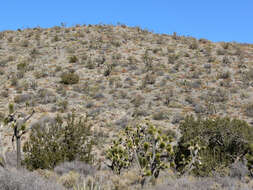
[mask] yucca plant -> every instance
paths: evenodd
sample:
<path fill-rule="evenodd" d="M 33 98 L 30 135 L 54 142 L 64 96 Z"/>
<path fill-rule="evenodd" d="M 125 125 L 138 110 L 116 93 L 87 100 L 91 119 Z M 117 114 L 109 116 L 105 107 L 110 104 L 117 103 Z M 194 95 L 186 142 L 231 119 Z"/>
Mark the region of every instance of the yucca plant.
<path fill-rule="evenodd" d="M 152 178 L 158 178 L 161 169 L 162 170 L 168 168 L 172 165 L 174 166 L 174 153 L 173 148 L 171 144 L 172 140 L 169 137 L 162 133 L 162 130 L 155 126 L 151 123 L 149 121 L 145 121 L 135 126 L 130 126 L 126 127 L 121 136 L 118 140 L 114 141 L 112 146 L 107 150 L 107 157 L 111 162 L 110 168 L 119 174 L 120 169 L 127 168 L 135 161 L 138 166 L 141 178 L 142 178 L 141 182 L 142 186 Z"/>
<path fill-rule="evenodd" d="M 29 116 L 24 117 L 20 117 L 20 113 L 19 115 L 17 111 L 14 112 L 14 106 L 13 104 L 9 104 L 9 112 L 8 116 L 4 119 L 4 124 L 7 125 L 13 129 L 12 142 L 13 144 L 16 139 L 16 143 L 17 161 L 17 168 L 18 170 L 21 166 L 21 137 L 26 133 L 27 133 L 30 128 L 27 128 L 26 126 L 26 122 L 32 117 L 35 112 L 33 109 L 32 112 Z"/>

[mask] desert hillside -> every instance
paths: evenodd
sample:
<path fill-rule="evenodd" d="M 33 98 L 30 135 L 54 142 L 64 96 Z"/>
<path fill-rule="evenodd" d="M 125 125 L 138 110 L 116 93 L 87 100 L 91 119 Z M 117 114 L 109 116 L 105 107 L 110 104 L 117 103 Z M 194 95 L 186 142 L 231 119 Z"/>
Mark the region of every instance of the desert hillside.
<path fill-rule="evenodd" d="M 101 150 L 109 145 L 113 138 L 117 137 L 120 130 L 130 123 L 136 120 L 147 119 L 167 130 L 173 130 L 179 134 L 178 127 L 181 120 L 187 115 L 206 117 L 228 116 L 232 118 L 238 118 L 253 124 L 253 45 L 233 42 L 221 42 L 215 43 L 205 39 L 198 39 L 191 37 L 180 36 L 175 33 L 171 35 L 154 33 L 137 27 L 128 27 L 124 25 L 78 25 L 67 28 L 63 26 L 44 29 L 40 27 L 14 31 L 0 31 L 0 110 L 1 118 L 5 117 L 8 112 L 8 103 L 13 103 L 19 112 L 27 114 L 34 108 L 35 116 L 29 121 L 29 125 L 42 124 L 48 122 L 58 114 L 64 117 L 69 113 L 74 112 L 78 115 L 86 115 L 92 123 L 92 131 L 100 138 L 96 151 L 99 158 L 104 159 L 104 154 Z M 12 150 L 11 141 L 12 130 L 1 128 L 2 143 L 7 150 Z M 22 142 L 26 142 L 27 135 Z"/>

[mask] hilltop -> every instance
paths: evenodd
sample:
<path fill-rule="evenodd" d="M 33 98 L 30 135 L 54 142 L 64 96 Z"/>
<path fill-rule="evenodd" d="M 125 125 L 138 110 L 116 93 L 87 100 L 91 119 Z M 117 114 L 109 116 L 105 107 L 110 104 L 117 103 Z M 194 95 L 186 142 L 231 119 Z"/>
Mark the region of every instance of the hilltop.
<path fill-rule="evenodd" d="M 253 45 L 233 42 L 221 42 L 215 43 L 205 39 L 198 39 L 191 37 L 179 36 L 175 33 L 171 35 L 163 34 L 156 34 L 138 27 L 128 27 L 124 25 L 113 26 L 109 25 L 79 25 L 72 27 L 35 28 L 13 31 L 0 31 L 0 78 L 1 82 L 0 93 L 0 112 L 3 119 L 8 109 L 8 103 L 14 103 L 16 110 L 27 114 L 32 108 L 37 111 L 30 124 L 45 123 L 58 114 L 65 116 L 69 113 L 74 112 L 78 115 L 85 115 L 92 120 L 93 130 L 96 135 L 100 137 L 99 147 L 103 148 L 107 146 L 118 133 L 123 128 L 130 122 L 143 119 L 148 119 L 166 129 L 173 130 L 178 133 L 178 125 L 185 116 L 192 114 L 196 116 L 207 117 L 227 116 L 242 119 L 251 124 L 253 123 Z M 12 148 L 10 141 L 11 133 L 8 129 L 2 129 L 4 147 Z M 103 158 L 103 153 L 98 150 L 99 157 Z"/>

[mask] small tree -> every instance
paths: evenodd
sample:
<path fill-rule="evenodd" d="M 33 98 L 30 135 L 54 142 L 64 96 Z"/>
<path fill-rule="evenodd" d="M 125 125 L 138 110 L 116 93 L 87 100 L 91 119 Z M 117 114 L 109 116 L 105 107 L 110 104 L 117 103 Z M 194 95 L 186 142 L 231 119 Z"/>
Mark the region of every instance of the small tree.
<path fill-rule="evenodd" d="M 245 121 L 237 119 L 231 119 L 227 117 L 222 118 L 218 117 L 214 119 L 210 118 L 204 119 L 198 118 L 196 119 L 192 116 L 187 116 L 184 120 L 179 127 L 182 135 L 178 143 L 176 151 L 176 157 L 175 161 L 177 166 L 177 170 L 182 173 L 186 172 L 187 165 L 191 162 L 192 158 L 195 157 L 197 162 L 191 170 L 193 174 L 200 176 L 205 176 L 212 175 L 212 173 L 216 171 L 220 172 L 224 171 L 223 169 L 228 167 L 237 160 L 243 158 L 247 152 L 249 146 L 247 145 L 253 143 L 253 132 L 252 127 L 248 125 Z M 189 149 L 191 146 L 197 148 L 198 152 L 197 156 L 192 156 L 191 150 Z"/>
<path fill-rule="evenodd" d="M 19 169 L 21 165 L 21 137 L 30 129 L 28 128 L 27 130 L 25 123 L 32 117 L 35 112 L 33 109 L 32 113 L 29 116 L 22 118 L 18 116 L 18 117 L 16 116 L 17 112 L 14 112 L 14 106 L 13 104 L 9 104 L 9 115 L 4 119 L 5 124 L 10 124 L 13 130 L 12 142 L 13 144 L 15 139 L 16 140 L 16 144 L 17 160 L 17 169 Z"/>
<path fill-rule="evenodd" d="M 88 163 L 92 162 L 93 158 L 91 153 L 92 149 L 93 141 L 91 138 L 91 125 L 88 124 L 87 119 L 80 118 L 76 121 L 76 116 L 73 114 L 69 115 L 65 123 L 59 115 L 56 119 L 56 122 L 50 126 L 44 126 L 46 127 L 38 126 L 34 127 L 30 136 L 30 138 L 24 145 L 23 151 L 25 152 L 24 164 L 31 170 L 40 168 L 41 169 L 52 169 L 58 164 L 65 161 L 70 161 L 77 160 L 84 161 Z"/>
<path fill-rule="evenodd" d="M 136 126 L 129 126 L 123 131 L 122 136 L 118 140 L 114 141 L 113 146 L 107 150 L 107 157 L 112 163 L 108 166 L 119 174 L 121 169 L 129 167 L 132 162 L 136 161 L 142 178 L 141 183 L 143 185 L 148 182 L 151 177 L 157 178 L 159 176 L 160 170 L 166 169 L 171 165 L 173 165 L 173 160 L 174 154 L 173 149 L 171 143 L 171 139 L 168 138 L 168 136 L 164 135 L 161 130 L 153 125 L 148 121 L 147 121 Z"/>
<path fill-rule="evenodd" d="M 133 157 L 131 153 L 130 147 L 122 144 L 123 143 L 125 143 L 122 138 L 120 138 L 118 139 L 113 141 L 113 144 L 107 151 L 106 157 L 111 161 L 111 164 L 107 166 L 109 167 L 113 170 L 112 171 L 119 175 L 120 174 L 122 169 L 127 168 L 130 166 L 133 159 Z"/>

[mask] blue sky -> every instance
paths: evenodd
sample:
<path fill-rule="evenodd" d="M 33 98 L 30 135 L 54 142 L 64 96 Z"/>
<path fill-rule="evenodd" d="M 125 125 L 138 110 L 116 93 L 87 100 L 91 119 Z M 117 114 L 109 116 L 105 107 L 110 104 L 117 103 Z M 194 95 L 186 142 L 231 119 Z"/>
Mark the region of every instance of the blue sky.
<path fill-rule="evenodd" d="M 116 24 L 119 22 L 131 26 L 139 26 L 142 28 L 159 33 L 171 34 L 176 31 L 179 35 L 190 36 L 198 38 L 205 38 L 214 41 L 235 41 L 240 42 L 253 43 L 253 0 L 170 0 L 91 0 L 87 1 L 83 0 L 29 0 L 6 0 L 1 2 L 0 7 L 0 31 L 5 30 L 12 30 L 28 28 L 39 26 L 43 28 L 55 26 L 63 22 L 68 26 L 72 26 L 76 24 Z"/>

